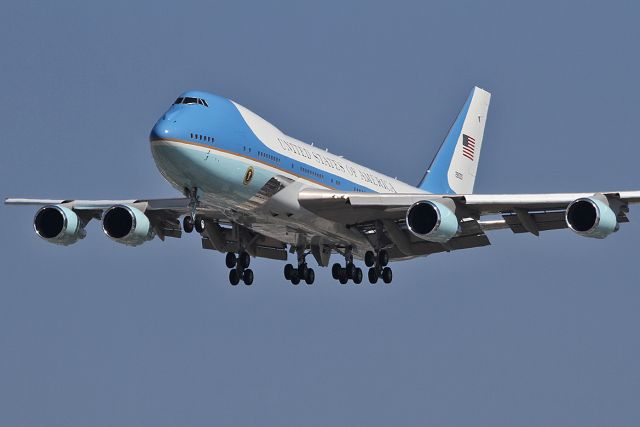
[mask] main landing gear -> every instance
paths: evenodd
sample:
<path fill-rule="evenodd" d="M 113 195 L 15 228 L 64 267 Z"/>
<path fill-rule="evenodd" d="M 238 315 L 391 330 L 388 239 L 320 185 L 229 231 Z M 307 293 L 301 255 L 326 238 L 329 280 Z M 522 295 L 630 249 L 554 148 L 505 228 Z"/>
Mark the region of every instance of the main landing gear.
<path fill-rule="evenodd" d="M 315 273 L 313 269 L 307 266 L 305 259 L 306 255 L 303 250 L 299 250 L 301 251 L 297 251 L 298 257 L 298 267 L 296 268 L 291 264 L 286 264 L 284 268 L 284 275 L 285 279 L 291 281 L 292 285 L 297 285 L 303 280 L 309 285 L 313 284 L 315 279 Z"/>
<path fill-rule="evenodd" d="M 369 267 L 368 274 L 368 279 L 371 284 L 375 284 L 381 278 L 387 284 L 391 283 L 392 279 L 392 269 L 386 265 L 389 263 L 389 256 L 387 251 L 383 249 L 375 253 L 371 251 L 367 251 L 364 258 L 366 266 Z M 346 284 L 350 279 L 356 284 L 360 284 L 363 279 L 363 272 L 361 268 L 355 266 L 353 262 L 353 257 L 349 250 L 345 255 L 345 268 L 338 263 L 333 264 L 332 269 L 332 276 L 342 284 Z"/>
<path fill-rule="evenodd" d="M 236 286 L 242 279 L 245 285 L 250 286 L 253 282 L 254 278 L 254 274 L 252 270 L 248 268 L 250 264 L 250 256 L 246 251 L 242 251 L 237 255 L 232 252 L 227 252 L 225 260 L 226 266 L 230 269 L 229 276 L 229 281 L 232 286 Z"/>
<path fill-rule="evenodd" d="M 353 262 L 353 257 L 350 250 L 348 250 L 345 255 L 345 266 L 344 268 L 338 263 L 333 264 L 332 269 L 332 275 L 334 279 L 338 280 L 342 284 L 346 284 L 349 280 L 353 280 L 354 284 L 361 284 L 363 277 L 363 273 L 361 268 L 355 266 Z"/>
<path fill-rule="evenodd" d="M 338 280 L 342 284 L 346 284 L 349 280 L 353 280 L 354 284 L 361 284 L 363 277 L 363 272 L 361 268 L 355 266 L 352 261 L 346 261 L 345 267 L 343 267 L 338 263 L 333 264 L 332 269 L 332 275 L 334 279 Z"/>
<path fill-rule="evenodd" d="M 380 278 L 387 284 L 391 283 L 393 276 L 391 268 L 387 266 L 389 259 L 387 251 L 383 249 L 376 254 L 370 250 L 365 253 L 365 263 L 367 267 L 370 267 L 368 273 L 369 282 L 374 285 L 378 280 Z"/>

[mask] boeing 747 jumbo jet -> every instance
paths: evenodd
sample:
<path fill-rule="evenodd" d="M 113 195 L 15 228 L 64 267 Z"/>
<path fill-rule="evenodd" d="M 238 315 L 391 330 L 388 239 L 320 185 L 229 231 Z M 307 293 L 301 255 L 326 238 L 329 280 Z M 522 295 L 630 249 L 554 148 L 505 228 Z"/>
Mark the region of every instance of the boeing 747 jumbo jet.
<path fill-rule="evenodd" d="M 160 172 L 185 197 L 170 199 L 95 200 L 6 199 L 5 204 L 42 205 L 33 218 L 36 235 L 51 243 L 69 246 L 86 236 L 85 227 L 91 219 L 101 220 L 104 233 L 115 242 L 135 247 L 154 238 L 179 237 L 194 230 L 201 236 L 202 247 L 225 253 L 230 283 L 251 285 L 255 278 L 250 266 L 251 256 L 286 261 L 289 253 L 296 254 L 297 263 L 284 265 L 284 277 L 293 284 L 314 283 L 314 270 L 306 264 L 310 254 L 321 267 L 327 267 L 334 252 L 344 259 L 344 264 L 336 263 L 332 265 L 332 277 L 344 285 L 350 280 L 357 284 L 363 281 L 363 270 L 353 262 L 358 259 L 364 259 L 370 283 L 393 281 L 389 262 L 433 254 L 490 245 L 486 231 L 501 229 L 536 235 L 543 231 L 568 228 L 581 236 L 601 239 L 618 230 L 620 223 L 627 222 L 628 204 L 640 202 L 640 191 L 588 192 L 584 193 L 489 195 L 473 194 L 491 93 L 476 87 L 471 92 L 426 173 L 415 187 L 288 136 L 257 115 L 233 101 L 206 92 L 190 91 L 180 95 L 150 132 L 151 153 Z"/>

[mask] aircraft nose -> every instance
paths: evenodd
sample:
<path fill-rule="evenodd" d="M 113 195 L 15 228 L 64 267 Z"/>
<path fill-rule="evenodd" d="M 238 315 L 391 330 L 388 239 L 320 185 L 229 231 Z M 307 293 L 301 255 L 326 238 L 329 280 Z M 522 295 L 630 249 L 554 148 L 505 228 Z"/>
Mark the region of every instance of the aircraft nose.
<path fill-rule="evenodd" d="M 165 139 L 171 136 L 174 125 L 174 121 L 167 120 L 165 116 L 158 120 L 152 129 L 149 136 L 150 141 L 161 139 Z"/>

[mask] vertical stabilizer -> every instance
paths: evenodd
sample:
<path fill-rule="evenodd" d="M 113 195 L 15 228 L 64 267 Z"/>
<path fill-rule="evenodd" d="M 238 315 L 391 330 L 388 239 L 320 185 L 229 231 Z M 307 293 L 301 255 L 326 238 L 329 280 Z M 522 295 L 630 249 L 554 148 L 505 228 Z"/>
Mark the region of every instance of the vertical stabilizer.
<path fill-rule="evenodd" d="M 483 135 L 490 101 L 490 93 L 475 86 L 470 95 L 448 133 L 425 175 L 418 187 L 433 194 L 472 194 L 479 162 L 483 139 Z"/>

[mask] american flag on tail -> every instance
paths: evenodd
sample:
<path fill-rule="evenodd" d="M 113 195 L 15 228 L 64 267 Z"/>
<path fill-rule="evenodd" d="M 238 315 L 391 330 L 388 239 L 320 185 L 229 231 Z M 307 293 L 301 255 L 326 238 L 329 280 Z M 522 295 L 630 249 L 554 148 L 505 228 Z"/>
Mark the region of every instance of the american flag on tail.
<path fill-rule="evenodd" d="M 475 140 L 474 138 L 464 134 L 462 135 L 463 139 L 462 143 L 463 145 L 463 155 L 471 160 L 474 160 L 475 148 Z"/>

